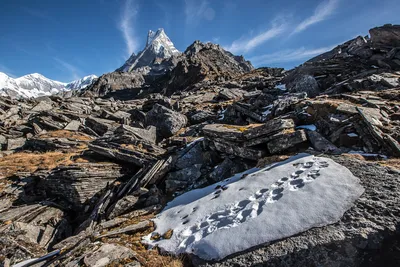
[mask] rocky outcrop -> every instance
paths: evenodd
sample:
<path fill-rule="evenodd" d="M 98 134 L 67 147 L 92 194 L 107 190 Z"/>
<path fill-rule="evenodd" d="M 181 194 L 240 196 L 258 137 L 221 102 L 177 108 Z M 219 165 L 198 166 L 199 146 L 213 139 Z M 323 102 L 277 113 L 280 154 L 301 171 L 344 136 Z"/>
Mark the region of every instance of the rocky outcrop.
<path fill-rule="evenodd" d="M 160 137 L 166 138 L 170 137 L 176 133 L 187 124 L 187 119 L 185 115 L 176 112 L 158 104 L 157 104 L 146 114 L 145 123 L 148 126 L 155 126 L 157 130 L 157 135 Z"/>
<path fill-rule="evenodd" d="M 217 45 L 209 43 L 205 44 L 198 41 L 189 46 L 186 50 L 175 68 L 170 73 L 156 81 L 157 84 L 167 90 L 167 94 L 172 94 L 173 92 L 183 90 L 199 82 L 207 80 L 210 81 L 222 81 L 230 79 L 254 69 L 250 62 L 244 60 L 243 58 L 234 56 Z"/>
<path fill-rule="evenodd" d="M 133 73 L 116 72 L 112 72 L 103 75 L 98 78 L 94 83 L 86 88 L 82 93 L 83 96 L 103 96 L 109 93 L 125 89 L 133 89 L 140 88 L 145 82 L 144 78 L 142 74 L 133 72 Z M 136 91 L 139 93 L 140 89 Z"/>

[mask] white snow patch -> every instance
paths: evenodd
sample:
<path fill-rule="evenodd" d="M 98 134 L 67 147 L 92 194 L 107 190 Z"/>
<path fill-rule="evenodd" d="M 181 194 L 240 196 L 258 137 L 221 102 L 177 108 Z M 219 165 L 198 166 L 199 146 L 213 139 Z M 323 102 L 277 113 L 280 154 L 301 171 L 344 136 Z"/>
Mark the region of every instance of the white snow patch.
<path fill-rule="evenodd" d="M 346 168 L 327 158 L 315 157 L 308 154 L 300 154 L 285 161 L 273 164 L 261 169 L 253 168 L 243 173 L 237 174 L 229 179 L 201 189 L 190 191 L 174 199 L 166 207 L 154 220 L 157 233 L 162 234 L 173 228 L 173 236 L 169 239 L 151 240 L 152 233 L 143 239 L 147 244 L 159 247 L 163 250 L 174 254 L 187 253 L 192 253 L 206 260 L 218 260 L 234 253 L 242 251 L 261 244 L 291 236 L 307 230 L 313 227 L 318 227 L 337 222 L 343 214 L 364 191 L 357 178 Z"/>
<path fill-rule="evenodd" d="M 218 113 L 218 120 L 223 120 L 225 115 L 224 115 L 227 109 L 224 109 Z"/>
<path fill-rule="evenodd" d="M 275 88 L 283 91 L 286 91 L 287 89 L 285 84 L 279 84 L 275 86 Z"/>
<path fill-rule="evenodd" d="M 350 137 L 358 137 L 358 134 L 354 133 L 348 133 L 347 135 Z"/>
<path fill-rule="evenodd" d="M 273 104 L 269 105 L 265 107 L 261 108 L 265 111 L 262 112 L 262 116 L 266 117 L 267 116 L 272 112 L 273 105 L 271 105 Z"/>
<path fill-rule="evenodd" d="M 309 125 L 301 125 L 296 127 L 296 129 L 307 129 L 312 131 L 316 131 L 317 127 L 313 124 Z"/>

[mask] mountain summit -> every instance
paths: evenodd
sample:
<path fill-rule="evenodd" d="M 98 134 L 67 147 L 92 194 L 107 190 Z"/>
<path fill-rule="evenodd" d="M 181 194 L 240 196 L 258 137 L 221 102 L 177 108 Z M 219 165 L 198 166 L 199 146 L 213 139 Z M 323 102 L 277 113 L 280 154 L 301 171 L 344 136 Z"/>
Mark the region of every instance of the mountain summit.
<path fill-rule="evenodd" d="M 160 28 L 155 32 L 151 30 L 148 33 L 146 45 L 144 49 L 137 54 L 137 56 L 134 52 L 121 68 L 118 69 L 118 71 L 129 72 L 133 71 L 138 72 L 145 74 L 151 74 L 156 75 L 163 74 L 172 67 L 174 66 L 173 59 L 181 54 L 174 46 L 174 45 L 170 39 L 165 33 L 164 29 Z"/>

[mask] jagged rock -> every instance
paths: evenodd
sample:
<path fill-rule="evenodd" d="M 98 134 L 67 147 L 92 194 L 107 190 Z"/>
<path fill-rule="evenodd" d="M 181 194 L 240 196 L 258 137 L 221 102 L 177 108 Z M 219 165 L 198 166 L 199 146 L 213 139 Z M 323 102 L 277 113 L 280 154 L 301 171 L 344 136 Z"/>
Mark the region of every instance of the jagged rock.
<path fill-rule="evenodd" d="M 110 219 L 112 219 L 129 211 L 133 208 L 133 206 L 137 203 L 139 198 L 136 196 L 132 195 L 128 195 L 124 197 L 117 201 L 116 205 L 113 207 L 111 212 L 109 216 L 107 217 Z"/>
<path fill-rule="evenodd" d="M 400 25 L 393 25 L 389 24 L 381 27 L 377 27 L 369 30 L 369 32 L 371 36 L 371 41 L 373 45 L 378 46 L 392 46 L 390 47 L 400 46 Z"/>
<path fill-rule="evenodd" d="M 81 163 L 73 165 L 59 167 L 51 171 L 51 173 L 41 182 L 41 186 L 45 189 L 49 196 L 56 196 L 71 204 L 74 208 L 81 209 L 86 204 L 98 193 L 106 188 L 107 186 L 125 175 L 122 169 L 119 165 L 110 163 Z"/>
<path fill-rule="evenodd" d="M 119 136 L 108 138 L 99 139 L 89 144 L 89 149 L 96 153 L 112 159 L 116 159 L 124 162 L 136 164 L 134 165 L 138 166 L 147 166 L 151 163 L 156 161 L 157 157 L 159 157 L 167 152 L 153 143 L 145 140 L 139 140 L 135 137 L 123 135 L 124 136 Z"/>
<path fill-rule="evenodd" d="M 251 160 L 257 160 L 265 156 L 266 155 L 266 151 L 261 149 L 248 147 L 243 147 L 239 145 L 236 143 L 224 140 L 217 140 L 212 143 L 216 150 L 220 152 L 232 155 Z"/>
<path fill-rule="evenodd" d="M 93 117 L 89 117 L 85 119 L 85 125 L 101 136 L 105 134 L 107 132 L 112 129 L 114 122 L 110 120 L 107 120 Z"/>
<path fill-rule="evenodd" d="M 227 140 L 236 141 L 241 141 L 253 139 L 263 136 L 270 135 L 283 130 L 293 128 L 294 124 L 293 120 L 289 119 L 276 119 L 268 121 L 264 124 L 257 124 L 246 126 L 225 125 L 221 124 L 213 124 L 207 125 L 203 127 L 203 131 L 206 136 L 218 138 L 222 138 Z"/>
<path fill-rule="evenodd" d="M 210 179 L 214 182 L 218 182 L 223 180 L 237 173 L 239 173 L 245 170 L 247 168 L 246 167 L 242 160 L 238 161 L 233 161 L 229 158 L 225 158 L 223 162 L 216 166 L 213 170 L 209 175 Z"/>
<path fill-rule="evenodd" d="M 292 92 L 301 93 L 307 93 L 308 98 L 309 97 L 314 97 L 318 95 L 319 93 L 319 86 L 316 80 L 313 76 L 308 75 L 305 75 L 298 77 L 292 82 L 288 84 L 287 85 L 288 90 Z"/>
<path fill-rule="evenodd" d="M 175 68 L 164 77 L 161 78 L 156 82 L 161 85 L 167 85 L 167 94 L 171 94 L 174 92 L 179 91 L 205 80 L 223 80 L 237 76 L 253 69 L 253 67 L 250 62 L 246 61 L 241 57 L 234 57 L 231 53 L 224 50 L 218 45 L 207 43 L 206 44 L 196 41 L 186 49 Z"/>
<path fill-rule="evenodd" d="M 26 142 L 26 138 L 21 137 L 19 138 L 11 138 L 7 139 L 7 150 L 13 150 L 21 148 L 25 145 Z"/>
<path fill-rule="evenodd" d="M 140 140 L 145 140 L 152 143 L 156 143 L 156 134 L 157 128 L 153 126 L 150 126 L 146 129 L 137 128 L 126 125 L 122 125 L 116 129 L 115 133 L 118 134 L 128 134 L 133 136 L 139 139 Z"/>
<path fill-rule="evenodd" d="M 115 261 L 117 262 L 120 261 L 133 258 L 136 254 L 130 249 L 121 245 L 111 244 L 103 244 L 100 248 L 93 252 L 85 256 L 83 260 L 86 266 L 91 267 L 99 267 L 108 266 Z"/>
<path fill-rule="evenodd" d="M 187 119 L 185 115 L 176 112 L 158 104 L 156 104 L 151 111 L 149 111 L 146 115 L 145 121 L 147 126 L 155 126 L 157 129 L 157 134 L 159 137 L 168 138 L 176 133 L 187 124 Z"/>
<path fill-rule="evenodd" d="M 268 142 L 267 146 L 270 153 L 273 154 L 279 152 L 281 152 L 287 149 L 303 142 L 307 141 L 307 137 L 304 131 L 305 130 L 298 130 L 294 132 L 286 134 L 286 133 L 282 134 L 269 142 Z"/>
<path fill-rule="evenodd" d="M 37 105 L 32 108 L 31 111 L 38 112 L 46 111 L 54 109 L 53 108 L 52 102 L 50 99 L 49 101 L 43 100 L 45 101 L 40 101 Z"/>
<path fill-rule="evenodd" d="M 307 131 L 307 135 L 308 139 L 311 143 L 314 149 L 321 152 L 329 153 L 333 152 L 338 151 L 338 148 L 325 138 L 317 132 L 315 131 Z"/>
<path fill-rule="evenodd" d="M 139 88 L 143 85 L 145 81 L 143 75 L 139 73 L 112 72 L 103 75 L 98 78 L 93 84 L 84 89 L 83 96 L 90 96 L 91 94 L 97 96 L 103 96 L 111 92 L 126 89 L 130 89 Z"/>
<path fill-rule="evenodd" d="M 64 128 L 66 130 L 74 131 L 78 131 L 79 127 L 81 126 L 81 122 L 76 120 L 73 120 L 67 124 Z"/>
<path fill-rule="evenodd" d="M 211 120 L 215 119 L 216 117 L 213 113 L 206 111 L 198 111 L 198 112 L 194 114 L 189 117 L 189 120 L 192 125 L 197 124 Z"/>
<path fill-rule="evenodd" d="M 199 177 L 200 179 L 201 174 L 200 170 L 202 166 L 201 164 L 195 164 L 195 165 L 188 167 L 184 169 L 173 172 L 168 173 L 165 183 L 166 183 L 166 188 L 167 192 L 173 192 L 181 188 L 185 188 L 189 185 L 196 181 Z"/>
<path fill-rule="evenodd" d="M 196 142 L 187 152 L 187 149 L 182 151 L 182 152 L 177 154 L 178 158 L 175 164 L 175 168 L 180 169 L 184 169 L 192 166 L 197 164 L 201 164 L 201 165 L 206 161 L 203 157 L 203 151 L 201 146 L 201 142 Z"/>

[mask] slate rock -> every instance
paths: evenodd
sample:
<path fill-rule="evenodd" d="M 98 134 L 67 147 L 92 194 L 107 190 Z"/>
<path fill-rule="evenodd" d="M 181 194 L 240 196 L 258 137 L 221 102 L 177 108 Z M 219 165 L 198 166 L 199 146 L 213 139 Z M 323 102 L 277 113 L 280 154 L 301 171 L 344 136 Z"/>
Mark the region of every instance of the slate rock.
<path fill-rule="evenodd" d="M 93 252 L 85 256 L 83 260 L 86 266 L 91 267 L 99 267 L 108 266 L 114 262 L 112 261 L 117 261 L 125 259 L 130 259 L 136 256 L 134 251 L 128 248 L 121 245 L 113 244 L 103 244 L 100 248 Z"/>
<path fill-rule="evenodd" d="M 289 148 L 301 143 L 307 141 L 307 137 L 305 131 L 303 130 L 298 130 L 292 133 L 284 134 L 283 134 L 268 143 L 267 146 L 270 153 L 273 154 L 284 151 Z"/>
<path fill-rule="evenodd" d="M 308 139 L 311 143 L 314 149 L 318 151 L 327 153 L 338 152 L 338 148 L 324 137 L 322 135 L 315 131 L 307 131 L 307 135 Z"/>
<path fill-rule="evenodd" d="M 187 124 L 187 119 L 185 115 L 179 113 L 158 104 L 155 104 L 152 109 L 146 115 L 145 121 L 147 126 L 155 126 L 157 129 L 157 133 L 159 137 L 166 138 L 171 137 Z"/>
<path fill-rule="evenodd" d="M 302 75 L 298 77 L 294 80 L 294 81 L 288 84 L 287 85 L 288 91 L 299 93 L 306 92 L 308 97 L 314 97 L 318 95 L 319 93 L 319 87 L 318 83 L 314 77 L 310 75 Z"/>
<path fill-rule="evenodd" d="M 13 150 L 21 148 L 25 145 L 26 141 L 26 138 L 22 137 L 18 138 L 11 138 L 7 139 L 7 150 Z"/>

